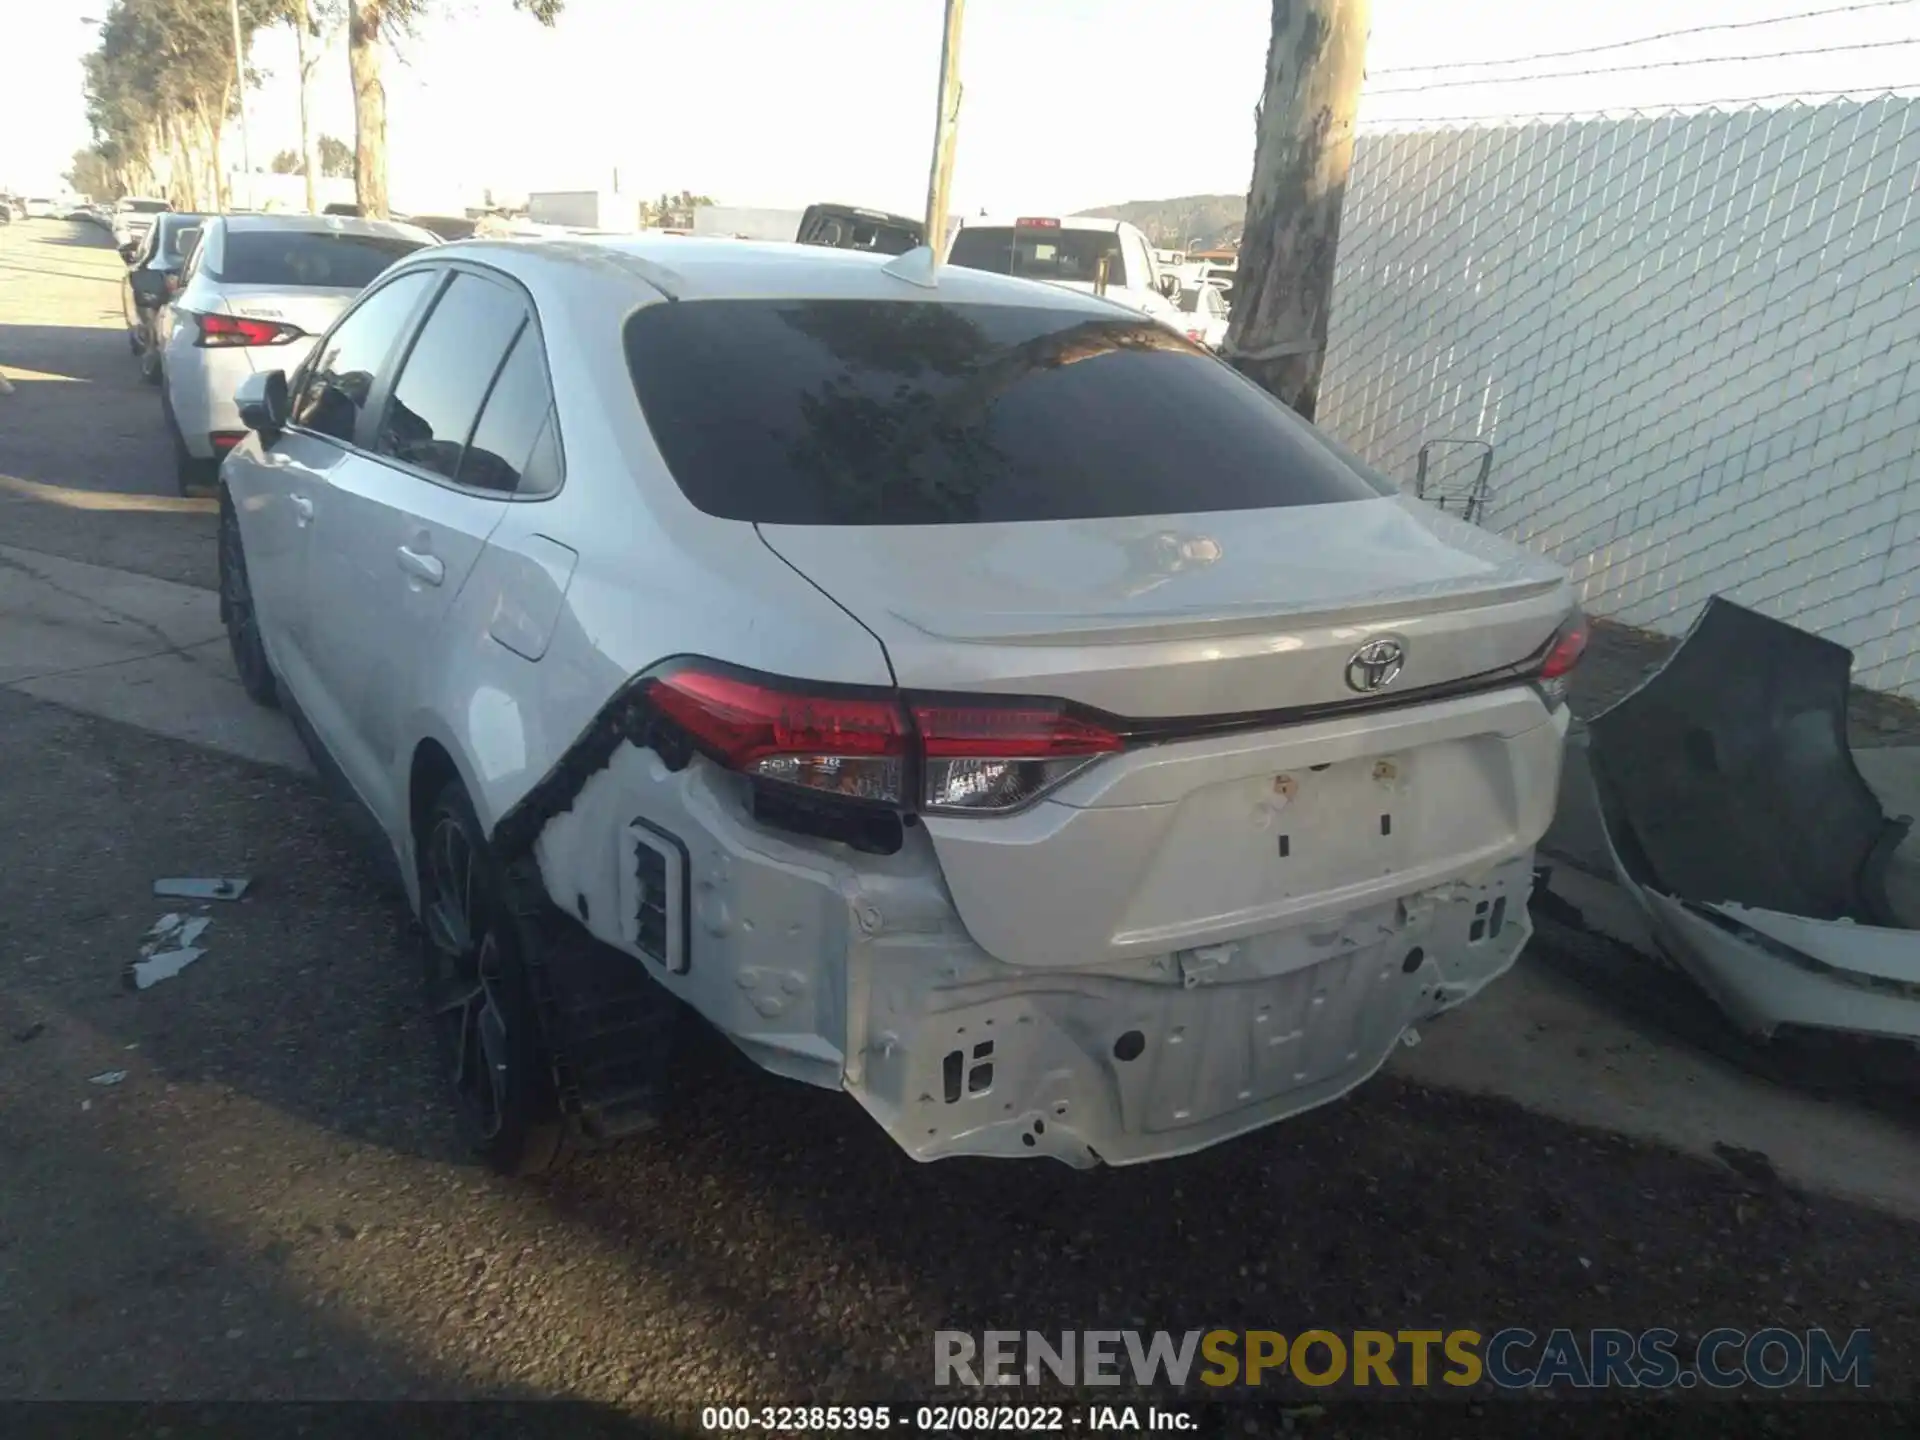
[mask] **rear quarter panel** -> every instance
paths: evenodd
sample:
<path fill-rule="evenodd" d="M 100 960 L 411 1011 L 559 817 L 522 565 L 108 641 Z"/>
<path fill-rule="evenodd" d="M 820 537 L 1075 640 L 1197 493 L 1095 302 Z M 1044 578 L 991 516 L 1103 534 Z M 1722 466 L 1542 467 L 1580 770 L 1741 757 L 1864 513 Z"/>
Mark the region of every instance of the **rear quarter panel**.
<path fill-rule="evenodd" d="M 557 495 L 511 505 L 447 618 L 409 728 L 416 742 L 432 738 L 454 757 L 487 830 L 561 760 L 619 688 L 638 673 L 671 656 L 702 655 L 778 673 L 849 683 L 886 684 L 891 678 L 879 642 L 765 546 L 752 525 L 705 516 L 687 503 L 663 465 L 645 426 L 620 347 L 621 323 L 652 291 L 624 275 L 561 288 L 533 284 L 559 414 L 566 478 Z M 503 605 L 558 615 L 542 656 L 533 661 L 493 636 Z M 579 555 L 561 596 L 536 593 L 556 581 L 542 565 L 506 563 L 529 537 L 543 537 Z"/>

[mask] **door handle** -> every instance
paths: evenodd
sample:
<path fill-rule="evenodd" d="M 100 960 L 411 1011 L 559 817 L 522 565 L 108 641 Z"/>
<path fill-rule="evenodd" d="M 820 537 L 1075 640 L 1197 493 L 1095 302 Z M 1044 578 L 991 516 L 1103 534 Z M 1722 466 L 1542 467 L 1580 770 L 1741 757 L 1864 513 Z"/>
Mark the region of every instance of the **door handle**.
<path fill-rule="evenodd" d="M 437 586 L 443 582 L 445 575 L 444 563 L 433 555 L 417 552 L 404 545 L 397 548 L 397 560 L 402 570 L 428 584 Z"/>
<path fill-rule="evenodd" d="M 292 495 L 291 504 L 295 514 L 296 525 L 303 527 L 312 521 L 314 513 L 314 505 L 310 498 L 300 495 Z"/>

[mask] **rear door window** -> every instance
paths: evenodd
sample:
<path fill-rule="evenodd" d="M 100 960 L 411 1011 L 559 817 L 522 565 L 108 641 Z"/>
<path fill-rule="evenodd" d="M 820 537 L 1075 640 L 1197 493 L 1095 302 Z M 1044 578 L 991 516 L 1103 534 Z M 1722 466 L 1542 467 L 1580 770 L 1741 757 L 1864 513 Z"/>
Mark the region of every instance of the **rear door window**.
<path fill-rule="evenodd" d="M 1322 443 L 1319 433 L 1273 397 L 1159 324 L 1087 309 L 897 301 L 688 300 L 645 307 L 629 318 L 624 335 L 629 368 L 651 433 L 681 491 L 701 511 L 729 519 L 792 525 L 939 524 L 1163 515 L 1318 504 L 1373 498 L 1380 493 Z"/>
<path fill-rule="evenodd" d="M 436 271 L 425 269 L 401 276 L 362 299 L 335 327 L 304 371 L 291 416 L 294 424 L 350 445 L 354 441 L 359 419 L 418 304 L 440 276 Z"/>
<path fill-rule="evenodd" d="M 553 403 L 539 332 L 530 321 L 522 327 L 506 361 L 494 381 L 455 476 L 460 483 L 489 490 L 526 495 L 549 494 L 559 487 L 557 438 L 554 434 Z"/>
<path fill-rule="evenodd" d="M 400 237 L 289 229 L 245 229 L 228 231 L 219 278 L 227 284 L 362 289 L 396 261 L 422 247 L 420 242 Z"/>
<path fill-rule="evenodd" d="M 375 451 L 451 480 L 459 473 L 462 455 L 488 392 L 526 318 L 524 301 L 505 287 L 468 272 L 458 272 L 439 297 L 404 362 L 376 436 Z"/>
<path fill-rule="evenodd" d="M 1096 284 L 1101 259 L 1107 262 L 1107 284 L 1118 287 L 1127 284 L 1127 272 L 1118 235 L 1113 231 L 1048 228 L 964 226 L 955 237 L 947 256 L 950 264 L 1002 274 L 1057 283 Z"/>

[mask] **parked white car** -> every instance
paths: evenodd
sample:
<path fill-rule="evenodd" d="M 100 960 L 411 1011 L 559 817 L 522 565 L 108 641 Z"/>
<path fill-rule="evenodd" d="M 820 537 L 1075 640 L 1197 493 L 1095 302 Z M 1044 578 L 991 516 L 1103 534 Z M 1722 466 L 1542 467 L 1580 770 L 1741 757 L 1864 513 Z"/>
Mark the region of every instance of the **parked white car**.
<path fill-rule="evenodd" d="M 168 201 L 159 198 L 128 196 L 116 201 L 111 220 L 111 228 L 115 245 L 122 255 L 130 260 L 144 242 L 157 215 L 164 213 L 172 208 Z"/>
<path fill-rule="evenodd" d="M 1224 342 L 1229 327 L 1230 315 L 1225 293 L 1220 287 L 1208 283 L 1183 287 L 1178 303 L 1183 319 L 1183 331 L 1189 339 L 1216 351 Z"/>
<path fill-rule="evenodd" d="M 287 701 L 319 760 L 375 818 L 424 927 L 429 1000 L 472 1142 L 502 1169 L 537 1170 L 569 1143 L 630 1133 L 657 1114 L 674 1018 L 690 1006 L 768 1071 L 852 1094 L 907 1152 L 1130 1163 L 1192 1151 L 1333 1099 L 1374 1073 L 1408 1026 L 1460 1003 L 1510 966 L 1530 932 L 1531 852 L 1553 813 L 1567 715 L 1563 689 L 1585 632 L 1559 567 L 1410 499 L 1237 373 L 1158 325 L 1071 290 L 951 267 L 926 289 L 925 258 L 678 236 L 460 244 L 414 253 L 373 284 L 290 376 L 257 361 L 239 396 L 250 433 L 220 472 L 221 603 L 240 677 L 261 702 Z"/>
<path fill-rule="evenodd" d="M 438 240 L 428 231 L 395 223 L 338 217 L 231 215 L 205 217 L 196 243 L 179 275 L 177 292 L 164 299 L 151 327 L 158 341 L 164 413 L 174 448 L 177 479 L 182 493 L 212 483 L 220 457 L 246 433 L 234 401 L 235 386 L 258 370 L 290 370 L 363 288 L 393 262 Z"/>
<path fill-rule="evenodd" d="M 1178 278 L 1158 268 L 1143 232 L 1127 222 L 1095 217 L 1069 216 L 966 220 L 954 236 L 946 259 L 952 265 L 1041 281 L 1124 304 L 1176 329 L 1184 328 L 1172 297 L 1178 294 Z"/>
<path fill-rule="evenodd" d="M 25 219 L 50 219 L 59 218 L 61 211 L 60 202 L 55 198 L 44 196 L 26 197 L 24 215 Z"/>

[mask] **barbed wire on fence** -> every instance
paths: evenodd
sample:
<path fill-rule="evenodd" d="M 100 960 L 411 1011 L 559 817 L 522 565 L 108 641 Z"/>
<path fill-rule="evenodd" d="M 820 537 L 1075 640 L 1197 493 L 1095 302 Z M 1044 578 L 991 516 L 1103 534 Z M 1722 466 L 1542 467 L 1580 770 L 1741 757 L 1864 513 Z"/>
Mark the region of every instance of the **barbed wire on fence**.
<path fill-rule="evenodd" d="M 1484 439 L 1495 454 L 1482 521 L 1569 562 L 1594 613 L 1677 634 L 1716 591 L 1854 646 L 1861 683 L 1920 697 L 1920 331 L 1920 208 L 1910 179 L 1920 165 L 1920 100 L 1886 96 L 1871 102 L 1362 135 L 1346 204 L 1322 418 L 1335 433 L 1405 480 L 1421 447 L 1436 437 Z"/>
<path fill-rule="evenodd" d="M 1368 70 L 1370 76 L 1433 72 L 1534 63 L 1545 60 L 1611 52 L 1696 35 L 1742 31 L 1792 22 L 1908 6 L 1920 0 L 1858 0 L 1852 3 L 1784 15 L 1713 23 L 1677 29 L 1624 40 L 1498 59 L 1442 62 L 1429 65 L 1410 65 Z"/>
<path fill-rule="evenodd" d="M 1711 65 L 1720 65 L 1914 47 L 1920 45 L 1920 37 L 1891 40 L 1878 40 L 1804 47 L 1744 54 L 1645 61 L 1564 71 L 1437 81 L 1405 86 L 1370 88 L 1365 92 L 1369 97 L 1428 92 L 1441 89 L 1528 83 Z"/>

